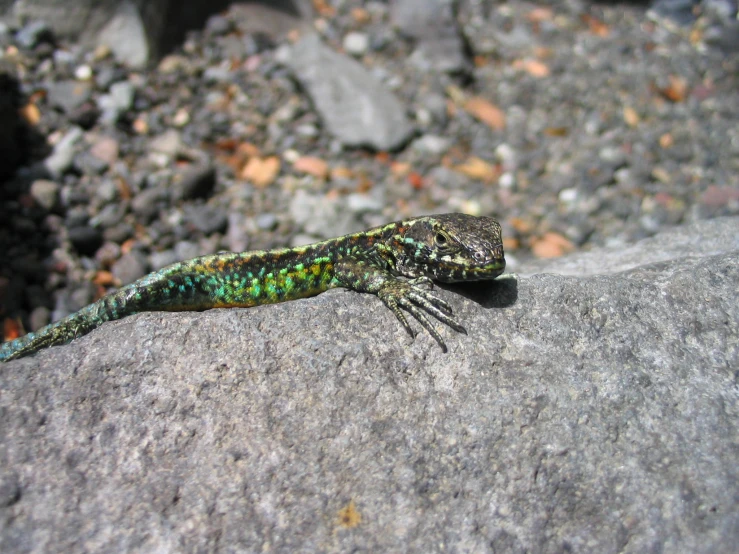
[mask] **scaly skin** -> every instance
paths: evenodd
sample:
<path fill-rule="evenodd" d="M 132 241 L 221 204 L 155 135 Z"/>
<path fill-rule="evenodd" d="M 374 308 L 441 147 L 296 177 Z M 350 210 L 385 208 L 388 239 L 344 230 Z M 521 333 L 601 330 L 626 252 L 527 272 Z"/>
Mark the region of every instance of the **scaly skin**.
<path fill-rule="evenodd" d="M 403 312 L 408 312 L 432 335 L 446 353 L 447 348 L 440 334 L 427 318 L 426 313 L 464 334 L 465 330 L 452 316 L 451 306 L 428 291 L 432 279 L 443 282 L 490 280 L 498 276 L 505 268 L 500 225 L 492 218 L 455 214 L 443 214 L 406 220 L 301 247 L 239 253 L 220 253 L 173 264 L 132 283 L 67 317 L 40 330 L 0 346 L 0 362 L 26 356 L 48 346 L 64 344 L 91 331 L 106 322 L 144 311 L 194 311 L 214 308 L 245 307 L 281 302 L 315 295 L 337 286 L 377 295 L 393 312 L 407 331 L 415 335 Z"/>

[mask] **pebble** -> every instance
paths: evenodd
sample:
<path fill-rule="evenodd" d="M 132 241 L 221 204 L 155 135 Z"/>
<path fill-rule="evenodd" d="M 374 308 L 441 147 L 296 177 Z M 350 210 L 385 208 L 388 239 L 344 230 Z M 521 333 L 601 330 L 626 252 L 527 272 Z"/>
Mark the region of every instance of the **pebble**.
<path fill-rule="evenodd" d="M 98 226 L 104 229 L 112 228 L 121 223 L 126 212 L 126 204 L 116 203 L 111 203 L 106 205 L 95 215 L 90 220 L 90 224 L 94 226 Z"/>
<path fill-rule="evenodd" d="M 30 194 L 39 205 L 46 210 L 49 211 L 53 210 L 58 205 L 60 193 L 60 185 L 56 182 L 48 180 L 36 180 L 31 185 L 30 190 Z"/>
<path fill-rule="evenodd" d="M 132 237 L 135 231 L 132 225 L 126 222 L 121 222 L 111 227 L 107 227 L 104 229 L 103 236 L 106 241 L 110 241 L 118 243 L 122 243 Z"/>
<path fill-rule="evenodd" d="M 109 241 L 105 241 L 95 254 L 95 260 L 104 268 L 110 267 L 121 255 L 122 250 L 119 244 Z"/>
<path fill-rule="evenodd" d="M 86 283 L 85 285 L 70 291 L 66 290 L 65 307 L 68 313 L 70 313 L 78 310 L 88 305 L 93 302 L 95 293 L 94 286 L 90 283 Z M 55 321 L 57 318 L 53 316 Z"/>
<path fill-rule="evenodd" d="M 78 153 L 73 159 L 73 166 L 76 170 L 85 175 L 94 176 L 101 175 L 107 171 L 109 164 L 104 160 L 94 155 L 88 151 Z"/>
<path fill-rule="evenodd" d="M 578 198 L 578 192 L 576 188 L 567 188 L 561 190 L 558 197 L 559 197 L 560 202 L 567 204 L 573 204 Z"/>
<path fill-rule="evenodd" d="M 440 155 L 447 151 L 451 145 L 451 141 L 447 138 L 440 136 L 427 134 L 414 141 L 412 144 L 412 148 L 424 154 L 436 155 Z"/>
<path fill-rule="evenodd" d="M 272 231 L 276 229 L 278 224 L 278 220 L 276 215 L 271 213 L 262 213 L 257 216 L 255 221 L 257 226 L 260 230 L 268 231 Z"/>
<path fill-rule="evenodd" d="M 16 33 L 15 38 L 16 42 L 21 46 L 28 49 L 32 49 L 42 42 L 53 42 L 54 39 L 52 30 L 45 22 L 37 20 L 29 22 Z"/>
<path fill-rule="evenodd" d="M 158 252 L 152 252 L 149 256 L 149 260 L 152 271 L 157 271 L 178 261 L 177 255 L 175 251 L 170 249 Z"/>
<path fill-rule="evenodd" d="M 226 230 L 228 223 L 228 213 L 219 207 L 205 204 L 205 205 L 186 206 L 185 211 L 185 221 L 201 232 L 207 235 L 218 232 L 222 232 Z"/>
<path fill-rule="evenodd" d="M 122 114 L 131 109 L 133 102 L 135 90 L 132 84 L 126 81 L 112 83 L 109 94 L 101 95 L 98 99 L 98 106 L 102 113 L 101 120 L 108 125 L 116 123 Z"/>
<path fill-rule="evenodd" d="M 50 323 L 51 314 L 51 310 L 45 306 L 39 306 L 32 311 L 29 317 L 29 323 L 31 331 L 37 331 L 46 325 Z"/>
<path fill-rule="evenodd" d="M 381 210 L 384 204 L 378 199 L 366 194 L 353 193 L 347 196 L 346 199 L 346 204 L 349 210 L 355 213 L 376 212 Z"/>
<path fill-rule="evenodd" d="M 182 147 L 181 134 L 176 130 L 170 129 L 153 138 L 149 143 L 149 150 L 166 156 L 171 159 L 175 157 Z"/>
<path fill-rule="evenodd" d="M 344 38 L 343 43 L 343 47 L 347 53 L 353 56 L 360 57 L 366 53 L 369 47 L 369 38 L 365 33 L 357 32 L 349 32 Z"/>
<path fill-rule="evenodd" d="M 174 251 L 177 261 L 183 260 L 187 260 L 195 258 L 201 255 L 201 250 L 199 245 L 193 242 L 189 241 L 180 241 L 176 243 Z"/>
<path fill-rule="evenodd" d="M 89 149 L 90 154 L 103 161 L 110 166 L 114 164 L 118 159 L 119 151 L 119 145 L 118 141 L 110 137 L 99 137 Z"/>
<path fill-rule="evenodd" d="M 133 199 L 131 203 L 131 208 L 134 213 L 145 221 L 149 221 L 155 217 L 159 212 L 160 208 L 160 202 L 166 198 L 167 194 L 166 190 L 162 188 L 157 187 L 144 190 L 138 193 Z"/>
<path fill-rule="evenodd" d="M 240 252 L 248 250 L 250 239 L 249 235 L 246 229 L 247 221 L 239 213 L 231 212 L 228 216 L 228 225 L 224 241 L 228 250 L 232 252 Z"/>
<path fill-rule="evenodd" d="M 66 80 L 51 84 L 47 90 L 48 100 L 50 105 L 61 108 L 67 113 L 71 113 L 84 103 L 88 101 L 91 97 L 92 87 L 90 83 L 73 80 Z"/>
<path fill-rule="evenodd" d="M 76 126 L 71 128 L 55 146 L 51 155 L 44 160 L 44 166 L 51 175 L 58 178 L 71 168 L 76 152 L 76 143 L 82 139 L 83 135 L 83 130 Z"/>
<path fill-rule="evenodd" d="M 77 62 L 78 58 L 73 52 L 66 50 L 55 50 L 52 55 L 54 65 L 59 66 L 70 66 Z"/>
<path fill-rule="evenodd" d="M 81 65 L 75 68 L 74 75 L 77 80 L 84 81 L 90 80 L 92 78 L 93 74 L 92 68 L 88 65 Z"/>
<path fill-rule="evenodd" d="M 140 250 L 134 249 L 129 252 L 121 256 L 111 267 L 111 272 L 123 285 L 128 284 L 142 277 L 148 273 L 147 260 L 146 256 Z"/>

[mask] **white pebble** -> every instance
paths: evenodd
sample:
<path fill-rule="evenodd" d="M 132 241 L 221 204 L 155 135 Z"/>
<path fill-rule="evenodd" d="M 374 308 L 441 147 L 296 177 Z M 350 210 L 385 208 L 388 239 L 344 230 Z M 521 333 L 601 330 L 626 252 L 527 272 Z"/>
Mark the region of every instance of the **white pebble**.
<path fill-rule="evenodd" d="M 560 191 L 559 196 L 559 201 L 563 203 L 569 204 L 573 203 L 577 200 L 578 196 L 578 192 L 576 188 L 565 188 Z"/>
<path fill-rule="evenodd" d="M 93 73 L 91 66 L 84 64 L 86 65 L 81 65 L 76 68 L 74 74 L 76 79 L 82 81 L 86 81 L 92 78 Z"/>
<path fill-rule="evenodd" d="M 365 54 L 369 46 L 369 39 L 366 34 L 357 32 L 350 32 L 344 37 L 343 46 L 347 53 L 354 56 L 361 56 Z"/>

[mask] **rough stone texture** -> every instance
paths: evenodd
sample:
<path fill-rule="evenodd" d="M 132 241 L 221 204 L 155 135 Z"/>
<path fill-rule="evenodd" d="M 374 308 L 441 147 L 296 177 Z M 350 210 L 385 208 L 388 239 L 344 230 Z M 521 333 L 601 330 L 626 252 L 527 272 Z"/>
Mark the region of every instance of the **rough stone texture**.
<path fill-rule="evenodd" d="M 406 144 L 414 130 L 400 101 L 380 82 L 359 63 L 332 50 L 315 33 L 308 33 L 292 47 L 288 64 L 309 95 L 329 131 L 343 144 L 351 147 L 364 146 L 379 150 L 392 150 Z"/>
<path fill-rule="evenodd" d="M 410 340 L 376 298 L 337 290 L 312 299 L 251 309 L 176 314 L 150 313 L 111 323 L 74 343 L 2 366 L 0 373 L 0 549 L 4 552 L 57 551 L 212 551 L 615 552 L 732 552 L 739 537 L 739 388 L 739 252 L 736 248 L 736 218 L 706 222 L 660 237 L 667 245 L 676 236 L 684 256 L 652 265 L 653 250 L 645 248 L 638 268 L 617 274 L 583 277 L 546 274 L 442 292 L 468 327 L 468 337 L 445 331 L 451 351 L 443 356 L 429 336 Z M 688 245 L 685 235 L 713 238 Z"/>

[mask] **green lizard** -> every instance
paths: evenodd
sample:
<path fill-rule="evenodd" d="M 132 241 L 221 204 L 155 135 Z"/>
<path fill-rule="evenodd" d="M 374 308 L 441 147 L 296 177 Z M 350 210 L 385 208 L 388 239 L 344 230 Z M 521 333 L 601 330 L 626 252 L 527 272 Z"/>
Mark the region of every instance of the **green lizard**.
<path fill-rule="evenodd" d="M 447 348 L 440 334 L 427 318 L 427 313 L 460 333 L 467 332 L 452 316 L 452 309 L 446 302 L 429 292 L 432 279 L 443 282 L 490 280 L 502 273 L 505 267 L 500 225 L 495 219 L 454 213 L 421 217 L 395 222 L 364 231 L 300 247 L 239 253 L 219 253 L 173 264 L 140 279 L 55 323 L 0 346 L 0 362 L 28 355 L 48 346 L 64 344 L 91 331 L 107 321 L 116 320 L 142 311 L 189 311 L 231 307 L 248 307 L 297 299 L 318 294 L 335 286 L 377 295 L 396 316 L 411 336 L 415 335 L 403 312 L 408 312 L 431 334 L 445 353 Z"/>

